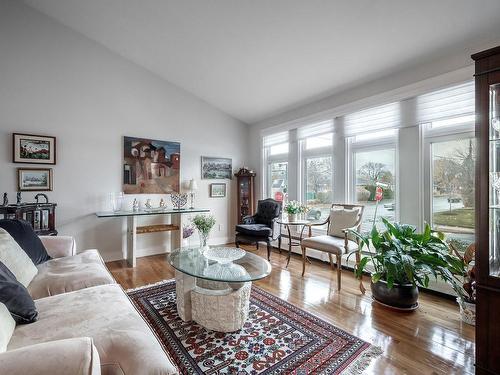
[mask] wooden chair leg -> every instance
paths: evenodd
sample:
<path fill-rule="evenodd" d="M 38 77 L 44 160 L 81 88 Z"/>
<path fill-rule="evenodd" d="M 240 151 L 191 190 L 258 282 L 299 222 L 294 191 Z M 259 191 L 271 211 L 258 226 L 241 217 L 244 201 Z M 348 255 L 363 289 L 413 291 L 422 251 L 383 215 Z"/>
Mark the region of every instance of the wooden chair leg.
<path fill-rule="evenodd" d="M 239 243 L 236 239 L 235 244 L 236 248 L 239 248 Z"/>
<path fill-rule="evenodd" d="M 279 252 L 281 255 L 281 247 L 282 241 L 281 234 L 278 239 L 278 246 Z"/>
<path fill-rule="evenodd" d="M 342 270 L 341 263 L 342 259 L 341 255 L 337 254 L 336 256 L 337 264 L 337 273 L 338 289 L 340 292 L 341 288 L 341 268 Z"/>
<path fill-rule="evenodd" d="M 333 257 L 331 253 L 328 253 L 330 265 L 332 270 L 334 270 L 335 267 L 334 266 Z"/>
<path fill-rule="evenodd" d="M 259 243 L 257 240 L 256 245 L 256 249 L 259 250 Z"/>
<path fill-rule="evenodd" d="M 301 245 L 302 252 L 303 264 L 302 275 L 303 277 L 305 273 L 306 261 L 306 247 L 302 246 Z"/>
<path fill-rule="evenodd" d="M 267 255 L 268 261 L 270 261 L 271 249 L 271 245 L 270 241 L 267 241 Z"/>

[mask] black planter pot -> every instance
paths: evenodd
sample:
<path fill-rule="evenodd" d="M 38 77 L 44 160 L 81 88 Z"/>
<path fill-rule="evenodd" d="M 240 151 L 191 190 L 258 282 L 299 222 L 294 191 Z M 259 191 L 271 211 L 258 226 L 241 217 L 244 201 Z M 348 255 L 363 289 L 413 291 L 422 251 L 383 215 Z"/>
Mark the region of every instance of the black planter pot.
<path fill-rule="evenodd" d="M 387 282 L 380 280 L 376 283 L 371 282 L 371 289 L 373 298 L 378 301 L 386 305 L 401 309 L 413 309 L 417 307 L 418 295 L 418 288 L 411 284 L 394 284 L 390 290 L 387 286 Z"/>

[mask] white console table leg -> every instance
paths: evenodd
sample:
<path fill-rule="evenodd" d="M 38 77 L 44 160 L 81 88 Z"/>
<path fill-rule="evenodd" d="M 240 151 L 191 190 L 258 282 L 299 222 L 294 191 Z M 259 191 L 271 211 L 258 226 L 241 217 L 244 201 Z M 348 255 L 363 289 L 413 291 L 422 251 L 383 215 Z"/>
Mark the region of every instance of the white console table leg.
<path fill-rule="evenodd" d="M 127 219 L 127 261 L 130 266 L 135 267 L 136 265 L 136 244 L 137 240 L 136 238 L 137 216 L 129 216 Z"/>

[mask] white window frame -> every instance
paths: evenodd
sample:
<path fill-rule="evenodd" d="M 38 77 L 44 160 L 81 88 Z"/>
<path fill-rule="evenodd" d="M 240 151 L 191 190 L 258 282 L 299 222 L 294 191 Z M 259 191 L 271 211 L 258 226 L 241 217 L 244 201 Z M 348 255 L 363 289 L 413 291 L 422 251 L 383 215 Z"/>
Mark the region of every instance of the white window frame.
<path fill-rule="evenodd" d="M 356 164 L 355 155 L 359 152 L 366 152 L 384 150 L 394 150 L 395 156 L 394 173 L 395 171 L 395 189 L 394 193 L 395 209 L 394 216 L 396 221 L 399 221 L 399 174 L 399 159 L 398 136 L 398 129 L 394 129 L 394 135 L 387 137 L 364 141 L 355 142 L 355 136 L 346 138 L 346 172 L 347 176 L 346 181 L 346 191 L 349 202 L 356 203 L 356 193 L 355 189 L 356 185 L 356 172 L 355 168 Z"/>
<path fill-rule="evenodd" d="M 432 129 L 431 123 L 421 125 L 424 127 L 424 150 L 423 154 L 424 158 L 424 193 L 423 197 L 424 201 L 424 223 L 421 224 L 429 223 L 433 227 L 432 217 L 433 195 L 432 197 L 433 187 L 432 177 L 433 173 L 432 165 L 431 144 L 436 143 L 475 138 L 475 133 L 473 129 L 474 125 L 470 123 L 457 126 L 452 126 Z"/>
<path fill-rule="evenodd" d="M 289 156 L 289 152 L 280 154 L 270 155 L 270 147 L 264 147 L 263 152 L 264 163 L 265 173 L 263 173 L 263 191 L 264 193 L 263 198 L 271 197 L 272 188 L 270 184 L 271 183 L 270 168 L 271 164 L 275 163 L 284 162 L 288 162 L 287 171 L 287 192 L 289 183 L 290 185 L 289 177 L 290 167 Z"/>
<path fill-rule="evenodd" d="M 307 191 L 307 159 L 322 157 L 330 157 L 332 160 L 332 168 L 330 172 L 331 178 L 332 199 L 333 199 L 334 183 L 334 156 L 333 141 L 334 133 L 332 133 L 332 145 L 318 148 L 306 149 L 306 144 L 307 138 L 299 141 L 299 161 L 300 159 L 298 176 L 300 176 L 298 183 L 298 195 L 302 203 L 306 203 L 307 199 L 306 195 Z M 314 234 L 323 234 L 326 232 L 326 228 L 313 227 L 312 230 Z"/>

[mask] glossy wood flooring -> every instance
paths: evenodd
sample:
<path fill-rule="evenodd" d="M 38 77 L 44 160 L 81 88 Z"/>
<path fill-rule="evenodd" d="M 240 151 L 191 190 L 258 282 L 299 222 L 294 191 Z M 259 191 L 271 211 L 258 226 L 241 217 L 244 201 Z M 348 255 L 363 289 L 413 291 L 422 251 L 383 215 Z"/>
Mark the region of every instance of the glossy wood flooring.
<path fill-rule="evenodd" d="M 474 328 L 460 321 L 457 303 L 428 293 L 420 293 L 420 308 L 412 313 L 395 312 L 372 302 L 370 292 L 363 296 L 359 291 L 357 282 L 349 270 L 344 270 L 342 276 L 342 291 L 337 291 L 336 272 L 332 271 L 327 263 L 313 260 L 307 267 L 305 276 L 301 277 L 302 265 L 300 256 L 292 256 L 289 267 L 285 270 L 286 260 L 285 252 L 281 254 L 274 250 L 271 257 L 273 268 L 271 276 L 255 283 L 260 287 L 277 296 L 316 315 L 372 344 L 380 346 L 384 352 L 383 356 L 372 363 L 366 373 L 371 374 L 472 374 L 474 370 Z M 167 264 L 165 255 L 141 258 L 137 260 L 137 267 L 129 268 L 124 261 L 111 262 L 107 264 L 115 279 L 126 289 L 144 285 L 173 277 L 175 271 Z M 265 249 L 256 252 L 265 258 Z M 369 286 L 367 277 L 364 285 Z M 247 247 L 254 252 L 255 248 Z"/>

